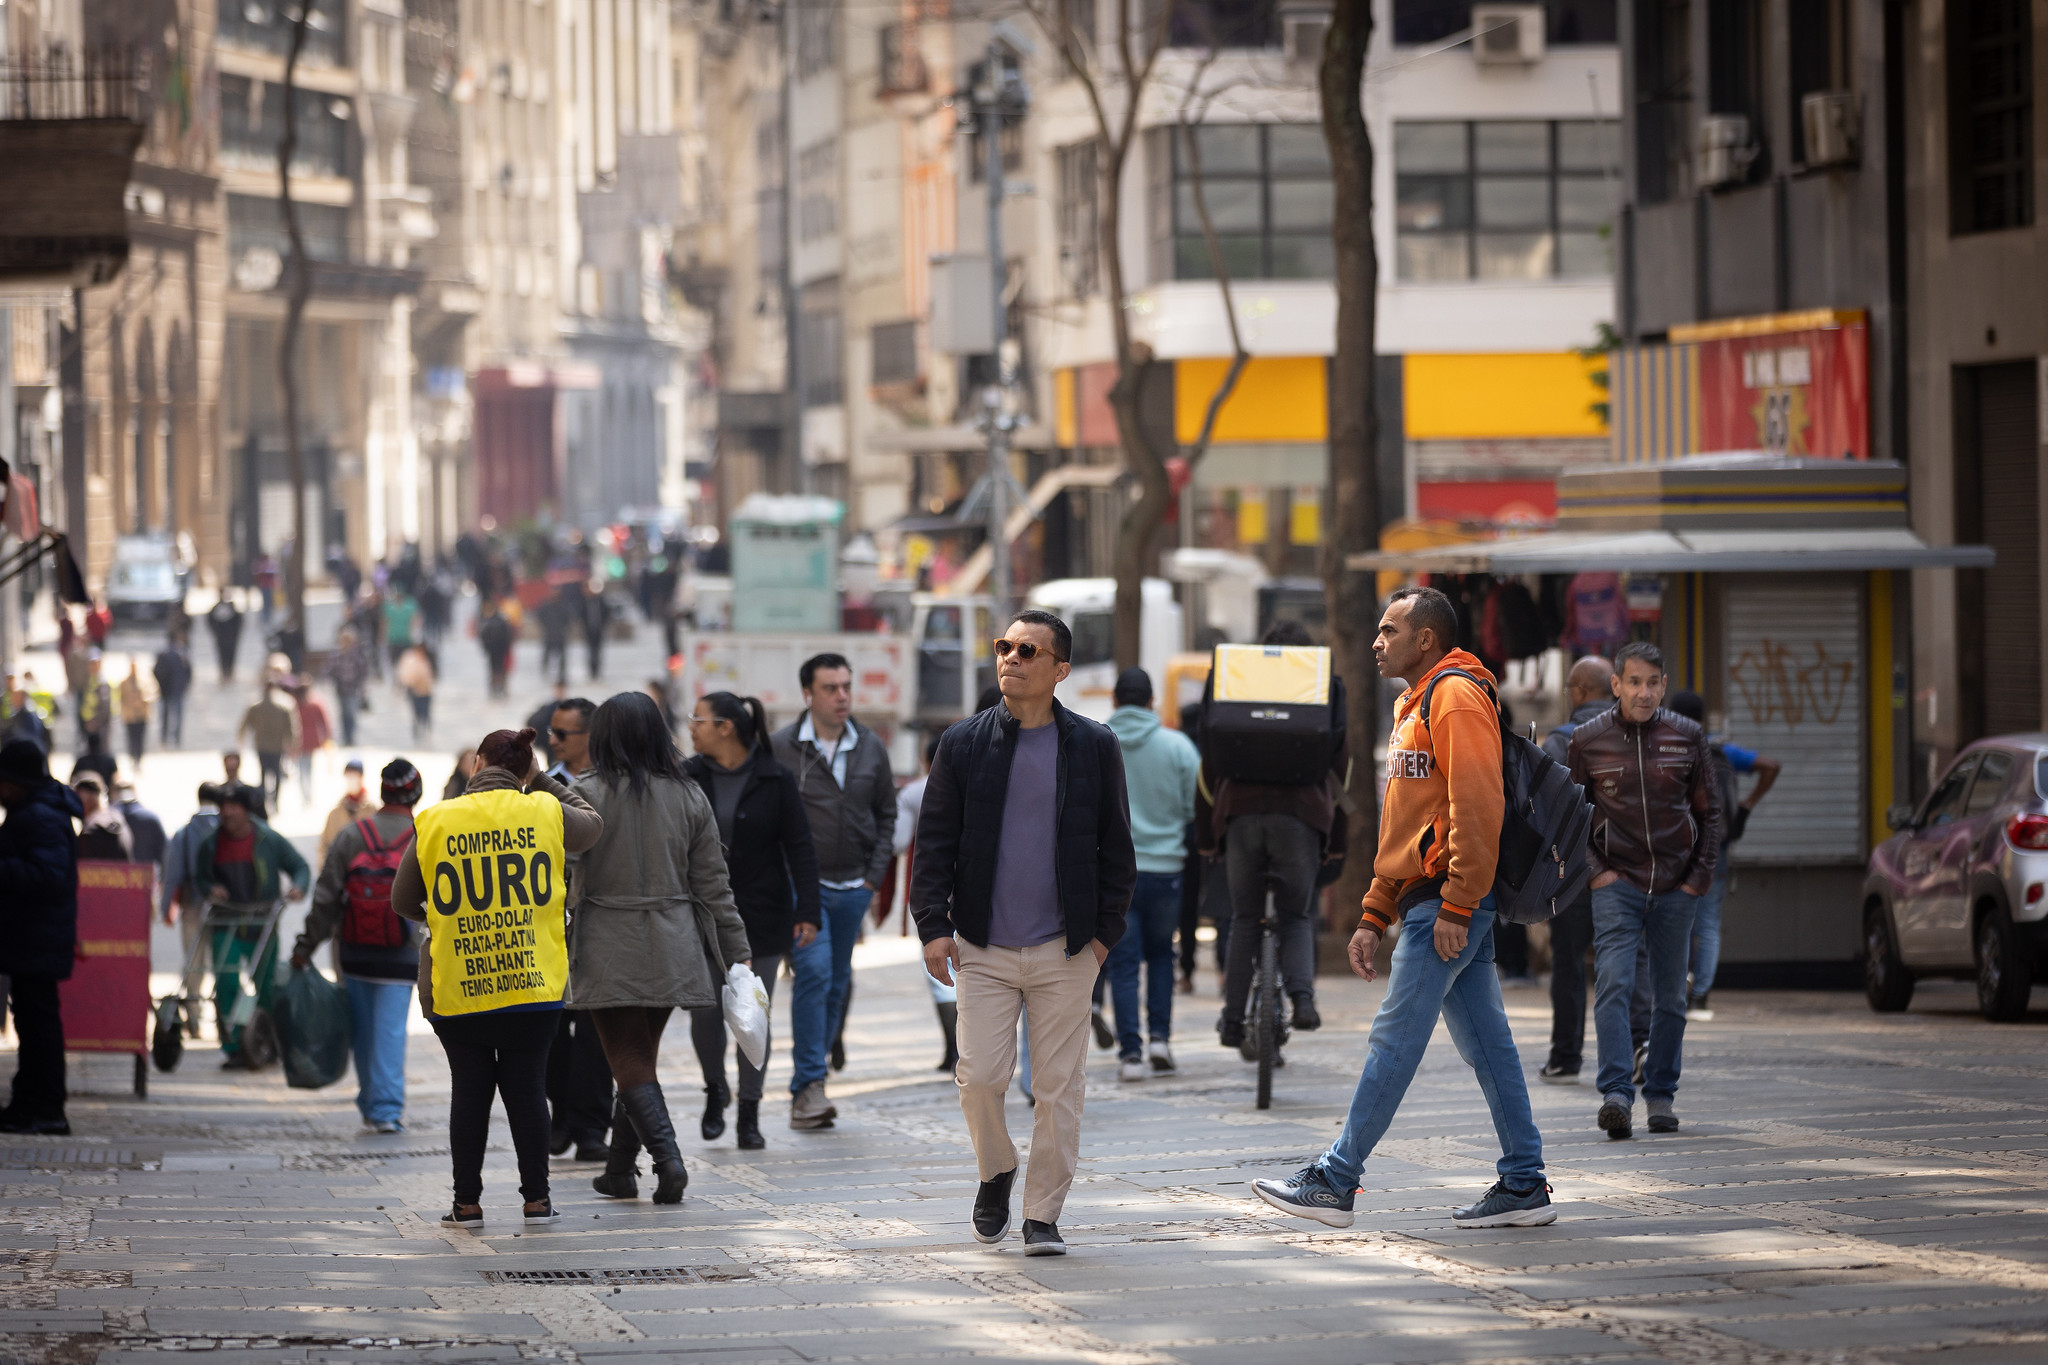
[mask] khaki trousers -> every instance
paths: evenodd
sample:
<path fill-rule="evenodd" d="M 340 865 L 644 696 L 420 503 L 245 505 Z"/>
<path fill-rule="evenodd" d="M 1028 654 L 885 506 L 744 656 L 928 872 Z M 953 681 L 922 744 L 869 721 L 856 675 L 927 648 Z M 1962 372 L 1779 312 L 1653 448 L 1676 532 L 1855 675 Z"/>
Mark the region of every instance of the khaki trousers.
<path fill-rule="evenodd" d="M 1026 1014 L 1036 1106 L 1022 1208 L 1025 1220 L 1057 1222 L 1078 1163 L 1092 989 L 1100 968 L 1091 949 L 1068 958 L 1063 939 L 1030 948 L 977 947 L 956 937 L 959 1059 L 954 1075 L 982 1181 L 1015 1169 L 1020 1162 L 1005 1121 L 1005 1102 L 1016 1064 L 1016 1037 L 1020 1007 Z"/>

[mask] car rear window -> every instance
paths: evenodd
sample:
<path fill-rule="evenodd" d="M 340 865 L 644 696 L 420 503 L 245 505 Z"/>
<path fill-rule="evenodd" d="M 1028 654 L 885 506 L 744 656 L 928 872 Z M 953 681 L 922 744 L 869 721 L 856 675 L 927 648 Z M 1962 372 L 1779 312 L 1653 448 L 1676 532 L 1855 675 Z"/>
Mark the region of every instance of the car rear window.
<path fill-rule="evenodd" d="M 2048 755 L 2038 756 L 2035 768 L 2035 777 L 2037 792 L 2044 800 L 2048 800 Z"/>

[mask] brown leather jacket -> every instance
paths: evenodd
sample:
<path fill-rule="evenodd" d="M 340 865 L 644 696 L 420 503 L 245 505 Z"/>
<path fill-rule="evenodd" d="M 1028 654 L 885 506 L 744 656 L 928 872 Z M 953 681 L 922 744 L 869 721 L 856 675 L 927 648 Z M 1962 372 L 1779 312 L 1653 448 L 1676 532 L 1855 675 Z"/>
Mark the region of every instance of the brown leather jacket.
<path fill-rule="evenodd" d="M 1570 738 L 1568 765 L 1573 779 L 1584 787 L 1595 807 L 1589 855 L 1595 877 L 1611 871 L 1652 894 L 1678 889 L 1699 895 L 1709 888 L 1721 853 L 1722 823 L 1713 769 L 1703 729 L 1691 720 L 1661 708 L 1643 725 L 1624 722 L 1618 707 L 1578 726 Z"/>

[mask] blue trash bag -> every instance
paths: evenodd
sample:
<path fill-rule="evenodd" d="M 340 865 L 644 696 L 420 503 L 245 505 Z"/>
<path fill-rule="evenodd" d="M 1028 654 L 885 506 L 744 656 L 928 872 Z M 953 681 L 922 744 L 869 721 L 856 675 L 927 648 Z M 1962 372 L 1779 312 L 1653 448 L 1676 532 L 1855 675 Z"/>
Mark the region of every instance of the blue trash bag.
<path fill-rule="evenodd" d="M 278 990 L 271 1007 L 277 1031 L 285 1079 L 294 1088 L 322 1088 L 344 1076 L 349 1067 L 351 1022 L 348 994 L 344 985 L 330 980 L 314 967 L 293 971 Z"/>

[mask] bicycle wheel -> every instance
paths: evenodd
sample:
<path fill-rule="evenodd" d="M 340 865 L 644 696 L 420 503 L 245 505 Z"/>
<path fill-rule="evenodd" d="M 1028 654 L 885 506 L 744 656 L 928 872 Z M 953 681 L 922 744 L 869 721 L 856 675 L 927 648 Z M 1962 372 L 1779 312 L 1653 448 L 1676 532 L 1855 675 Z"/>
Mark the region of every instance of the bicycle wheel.
<path fill-rule="evenodd" d="M 1279 1046 L 1279 994 L 1277 960 L 1277 938 L 1268 925 L 1262 925 L 1253 1031 L 1257 1054 L 1257 1082 L 1256 1107 L 1262 1111 L 1271 1107 L 1273 1073 Z"/>

